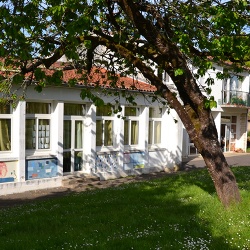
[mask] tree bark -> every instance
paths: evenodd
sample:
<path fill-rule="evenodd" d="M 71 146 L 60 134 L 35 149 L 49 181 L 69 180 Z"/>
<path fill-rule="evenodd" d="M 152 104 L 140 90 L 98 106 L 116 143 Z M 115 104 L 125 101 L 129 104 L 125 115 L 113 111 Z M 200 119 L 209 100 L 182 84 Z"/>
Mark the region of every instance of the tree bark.
<path fill-rule="evenodd" d="M 218 141 L 212 141 L 207 139 L 209 138 L 200 137 L 198 143 L 203 145 L 200 148 L 200 152 L 205 162 L 209 172 L 214 184 L 217 194 L 220 200 L 225 207 L 227 207 L 231 204 L 240 202 L 241 199 L 236 179 L 228 164 L 220 146 Z"/>
<path fill-rule="evenodd" d="M 201 154 L 205 162 L 214 184 L 217 194 L 220 200 L 225 207 L 235 203 L 239 203 L 241 199 L 236 179 L 228 164 L 222 151 L 220 146 L 216 145 L 207 145 L 207 147 L 202 150 Z"/>
<path fill-rule="evenodd" d="M 242 200 L 241 199 L 236 179 L 228 164 L 224 155 L 221 148 L 220 144 L 218 140 L 218 136 L 215 124 L 211 114 L 211 111 L 209 110 L 202 109 L 198 119 L 199 125 L 196 129 L 197 135 L 193 139 L 195 145 L 202 156 L 204 160 L 214 184 L 217 194 L 220 200 L 225 207 L 229 207 L 231 204 L 238 203 Z M 192 132 L 188 134 L 192 136 Z"/>

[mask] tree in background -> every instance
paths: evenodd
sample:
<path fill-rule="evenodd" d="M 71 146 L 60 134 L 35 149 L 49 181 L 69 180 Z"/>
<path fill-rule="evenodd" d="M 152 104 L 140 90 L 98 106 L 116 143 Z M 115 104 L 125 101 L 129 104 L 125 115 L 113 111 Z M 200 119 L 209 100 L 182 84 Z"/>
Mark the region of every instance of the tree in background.
<path fill-rule="evenodd" d="M 184 125 L 190 138 L 204 159 L 215 186 L 219 198 L 225 206 L 241 200 L 235 177 L 229 167 L 221 149 L 215 124 L 211 114 L 211 108 L 216 105 L 213 98 L 209 96 L 213 79 L 207 79 L 206 96 L 202 93 L 197 79 L 204 75 L 206 71 L 213 68 L 213 63 L 220 64 L 227 62 L 230 67 L 225 68 L 224 72 L 216 75 L 221 79 L 228 77 L 229 70 L 237 72 L 241 70 L 250 51 L 249 27 L 250 17 L 248 1 L 240 0 L 225 1 L 181 0 L 173 1 L 161 0 L 48 0 L 21 0 L 17 1 L 0 1 L 0 21 L 1 35 L 0 55 L 2 59 L 2 67 L 5 71 L 1 84 L 1 90 L 5 92 L 5 97 L 18 98 L 11 88 L 14 84 L 22 82 L 21 87 L 25 90 L 35 79 L 37 83 L 35 88 L 40 92 L 45 85 L 60 84 L 64 70 L 75 69 L 83 82 L 93 78 L 92 73 L 103 67 L 107 69 L 107 79 L 115 90 L 117 76 L 142 74 L 157 89 L 155 94 L 165 100 L 168 106 L 176 111 Z M 50 68 L 64 55 L 67 59 L 67 64 L 48 76 L 43 72 L 43 67 Z M 170 76 L 176 88 L 174 92 L 164 84 L 162 76 L 165 71 Z M 102 100 L 86 89 L 81 93 L 82 97 L 92 98 L 95 103 L 100 104 Z M 76 84 L 79 78 L 72 78 L 68 84 Z M 124 95 L 124 91 L 118 90 L 115 95 Z M 131 96 L 126 99 L 132 102 L 137 101 Z M 191 66 L 198 69 L 195 75 Z"/>

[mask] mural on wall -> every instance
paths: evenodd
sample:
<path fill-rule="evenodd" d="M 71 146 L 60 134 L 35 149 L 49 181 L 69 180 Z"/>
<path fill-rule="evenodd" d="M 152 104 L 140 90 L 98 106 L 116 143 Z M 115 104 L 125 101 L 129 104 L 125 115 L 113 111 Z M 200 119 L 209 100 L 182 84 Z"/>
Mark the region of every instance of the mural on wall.
<path fill-rule="evenodd" d="M 96 155 L 95 165 L 94 172 L 113 172 L 117 170 L 118 166 L 118 158 L 119 154 L 116 152 L 114 153 L 106 153 L 98 155 Z"/>
<path fill-rule="evenodd" d="M 17 162 L 0 162 L 0 183 L 10 182 L 14 182 L 17 178 L 16 174 L 16 170 Z"/>
<path fill-rule="evenodd" d="M 124 154 L 124 170 L 126 170 L 139 169 L 144 168 L 145 164 L 145 159 L 144 161 L 145 153 L 143 152 L 127 152 L 125 153 Z"/>
<path fill-rule="evenodd" d="M 57 160 L 56 158 L 52 158 L 50 159 L 41 159 L 27 160 L 26 171 L 26 179 L 29 180 L 35 179 L 48 178 L 55 177 L 58 175 L 57 166 Z"/>

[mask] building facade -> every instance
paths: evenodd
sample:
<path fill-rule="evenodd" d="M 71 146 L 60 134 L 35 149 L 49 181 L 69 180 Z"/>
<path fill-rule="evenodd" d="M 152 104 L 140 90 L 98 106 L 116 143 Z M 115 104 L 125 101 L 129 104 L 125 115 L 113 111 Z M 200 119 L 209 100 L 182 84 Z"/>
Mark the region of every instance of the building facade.
<path fill-rule="evenodd" d="M 136 93 L 137 106 L 131 106 L 121 100 L 122 110 L 119 117 L 112 113 L 109 105 L 97 107 L 89 101 L 84 102 L 80 97 L 81 88 L 47 87 L 40 94 L 31 88 L 27 90 L 25 101 L 20 101 L 15 109 L 10 106 L 2 107 L 0 117 L 1 134 L 0 153 L 0 195 L 5 194 L 45 188 L 61 186 L 63 176 L 71 174 L 90 174 L 98 176 L 102 179 L 117 178 L 122 176 L 138 174 L 164 170 L 166 168 L 172 168 L 181 162 L 181 150 L 182 126 L 180 122 L 176 123 L 177 115 L 172 110 L 169 116 L 168 111 L 157 103 L 149 103 L 145 97 L 146 93 L 142 94 Z M 105 103 L 112 103 L 113 97 L 103 95 L 102 98 Z"/>
<path fill-rule="evenodd" d="M 120 114 L 113 114 L 111 106 L 107 105 L 97 107 L 90 101 L 81 99 L 80 94 L 83 86 L 70 87 L 47 87 L 40 93 L 28 87 L 25 101 L 20 101 L 15 109 L 10 106 L 0 106 L 0 195 L 53 187 L 58 187 L 62 185 L 62 180 L 64 176 L 75 174 L 89 174 L 98 176 L 102 179 L 106 179 L 165 170 L 174 168 L 182 162 L 183 157 L 198 154 L 194 144 L 190 140 L 178 116 L 173 110 L 169 110 L 157 102 L 150 103 L 149 96 L 152 92 L 146 83 L 140 83 L 140 93 L 133 90 L 128 90 L 136 97 L 137 106 L 131 106 L 124 98 L 120 98 L 121 110 Z M 212 86 L 212 93 L 218 105 L 212 110 L 223 152 L 241 151 L 245 153 L 247 145 L 247 116 L 249 104 L 249 75 L 247 71 L 240 75 L 231 77 L 227 80 L 216 80 Z M 206 87 L 206 79 L 211 76 L 214 80 L 217 72 L 222 72 L 224 68 L 216 67 L 216 69 L 209 71 L 199 81 L 201 89 Z M 114 97 L 101 92 L 97 93 L 106 104 L 111 103 L 115 104 Z M 164 76 L 165 83 L 174 88 L 170 78 Z"/>
<path fill-rule="evenodd" d="M 250 95 L 249 97 L 250 81 L 249 72 L 245 71 L 236 75 L 232 74 L 226 79 L 220 80 L 215 78 L 217 73 L 223 73 L 223 67 L 217 66 L 215 64 L 215 69 L 208 71 L 204 76 L 199 79 L 200 88 L 204 91 L 207 86 L 206 80 L 210 78 L 214 79 L 214 83 L 211 87 L 211 95 L 217 103 L 217 107 L 212 109 L 212 114 L 217 128 L 218 138 L 221 143 L 221 146 L 224 152 L 246 152 L 247 146 L 247 138 L 248 110 L 250 106 Z M 198 154 L 197 150 L 184 129 L 183 135 L 182 156 L 185 157 Z"/>

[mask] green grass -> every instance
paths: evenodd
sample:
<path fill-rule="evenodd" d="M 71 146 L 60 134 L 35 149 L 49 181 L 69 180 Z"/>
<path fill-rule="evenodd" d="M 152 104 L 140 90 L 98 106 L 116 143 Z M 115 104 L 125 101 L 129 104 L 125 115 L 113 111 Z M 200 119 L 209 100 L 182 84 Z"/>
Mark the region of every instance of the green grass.
<path fill-rule="evenodd" d="M 158 180 L 123 185 L 119 187 L 85 192 L 11 208 L 0 210 L 0 250 L 11 249 L 25 250 L 36 249 L 117 249 L 121 250 L 134 249 L 201 249 L 221 250 L 236 249 L 250 249 L 250 211 L 249 207 L 250 195 L 250 166 L 233 168 L 239 185 L 243 203 L 225 210 L 219 202 L 211 180 L 206 170 L 200 170 L 170 175 Z"/>

